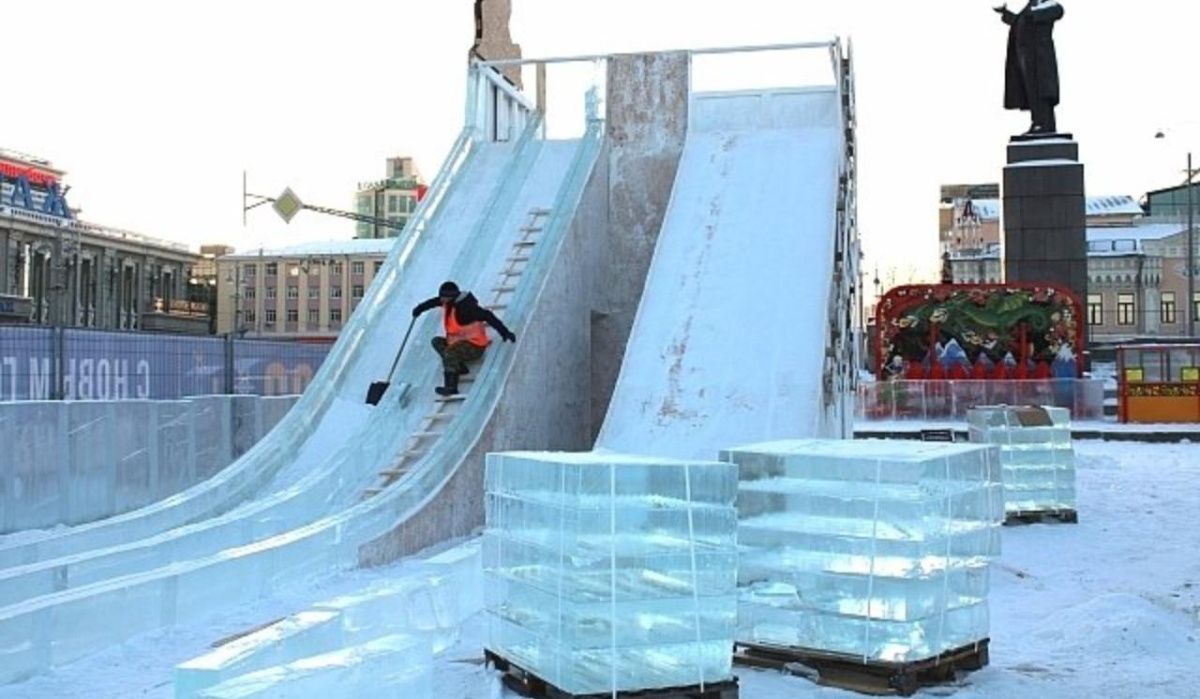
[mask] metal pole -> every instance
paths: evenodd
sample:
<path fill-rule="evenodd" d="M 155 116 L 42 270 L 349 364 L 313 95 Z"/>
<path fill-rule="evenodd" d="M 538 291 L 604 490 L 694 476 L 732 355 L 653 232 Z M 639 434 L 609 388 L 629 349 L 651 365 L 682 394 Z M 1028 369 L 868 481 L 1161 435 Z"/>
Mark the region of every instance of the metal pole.
<path fill-rule="evenodd" d="M 1196 305 L 1195 292 L 1195 273 L 1196 269 L 1194 231 L 1193 178 L 1195 173 L 1192 164 L 1192 155 L 1189 151 L 1187 158 L 1187 196 L 1188 218 L 1187 251 L 1187 285 L 1188 315 L 1188 334 L 1189 338 L 1195 338 Z"/>

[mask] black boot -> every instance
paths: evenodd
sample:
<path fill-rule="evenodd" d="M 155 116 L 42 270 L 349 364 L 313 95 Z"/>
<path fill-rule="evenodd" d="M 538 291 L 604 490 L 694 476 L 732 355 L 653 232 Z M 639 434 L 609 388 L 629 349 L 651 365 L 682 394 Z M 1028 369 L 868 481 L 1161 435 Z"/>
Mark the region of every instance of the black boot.
<path fill-rule="evenodd" d="M 444 386 L 436 387 L 435 392 L 439 395 L 447 397 L 452 396 L 458 393 L 458 374 L 453 372 L 444 372 Z"/>
<path fill-rule="evenodd" d="M 466 375 L 470 373 L 468 365 L 464 362 L 459 364 L 459 368 L 458 375 L 461 376 Z"/>

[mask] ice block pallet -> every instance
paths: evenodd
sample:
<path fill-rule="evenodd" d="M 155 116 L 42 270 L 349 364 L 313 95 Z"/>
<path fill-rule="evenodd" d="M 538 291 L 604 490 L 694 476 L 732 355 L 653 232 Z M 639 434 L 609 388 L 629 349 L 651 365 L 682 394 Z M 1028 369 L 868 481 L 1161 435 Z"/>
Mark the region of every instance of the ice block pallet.
<path fill-rule="evenodd" d="M 503 681 L 506 687 L 524 697 L 535 699 L 608 699 L 614 696 L 611 692 L 584 694 L 575 694 L 563 691 L 545 680 L 489 650 L 485 650 L 485 662 L 504 674 Z M 739 699 L 739 689 L 737 677 L 726 681 L 701 685 L 633 691 L 618 691 L 615 696 L 622 699 Z"/>
<path fill-rule="evenodd" d="M 945 683 L 954 679 L 957 671 L 972 671 L 981 669 L 989 663 L 989 638 L 978 642 L 945 652 L 935 657 L 916 661 L 894 662 L 864 659 L 860 656 L 798 648 L 787 648 L 738 642 L 735 647 L 734 664 L 751 667 L 774 669 L 801 676 L 812 677 L 820 684 L 872 695 L 912 695 L 921 688 Z"/>
<path fill-rule="evenodd" d="M 1073 509 L 1061 509 L 1057 510 L 1041 510 L 1017 511 L 1006 513 L 1005 526 L 1057 522 L 1074 524 L 1078 523 L 1077 511 Z"/>
<path fill-rule="evenodd" d="M 1069 411 L 1063 408 L 1034 406 L 1014 406 L 1000 405 L 975 407 L 968 412 L 969 438 L 972 443 L 989 444 L 999 447 L 1005 493 L 1005 525 L 1012 525 L 1053 522 L 1077 523 L 1074 455 L 1071 438 Z"/>

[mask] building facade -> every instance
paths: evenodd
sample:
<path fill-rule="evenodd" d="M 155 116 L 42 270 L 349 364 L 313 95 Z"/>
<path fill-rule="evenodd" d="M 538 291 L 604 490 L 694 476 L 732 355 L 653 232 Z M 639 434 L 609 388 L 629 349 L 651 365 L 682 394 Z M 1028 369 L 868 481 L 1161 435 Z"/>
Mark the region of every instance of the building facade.
<path fill-rule="evenodd" d="M 1188 304 L 1200 318 L 1200 292 L 1192 300 L 1187 299 L 1187 257 L 1186 224 L 1178 217 L 1144 217 L 1142 207 L 1130 196 L 1087 197 L 1088 293 L 1084 302 L 1089 338 L 1091 342 L 1116 342 L 1138 338 L 1181 338 L 1186 336 Z M 948 202 L 943 199 L 939 237 L 947 279 L 955 283 L 1001 283 L 1004 279 L 1001 245 L 999 200 L 984 199 L 959 199 Z"/>
<path fill-rule="evenodd" d="M 367 289 L 381 270 L 387 255 L 395 241 L 385 238 L 303 244 L 276 250 L 263 250 L 217 257 L 217 329 L 219 333 L 233 332 L 250 337 L 327 340 L 336 337 L 365 295 Z"/>
<path fill-rule="evenodd" d="M 69 206 L 62 180 L 65 173 L 40 158 L 0 149 L 0 322 L 114 329 L 170 330 L 179 332 L 208 333 L 210 308 L 189 302 L 188 282 L 201 257 L 189 251 L 186 246 L 80 220 L 78 211 Z"/>
<path fill-rule="evenodd" d="M 355 198 L 355 213 L 379 220 L 375 222 L 359 221 L 356 226 L 356 239 L 377 239 L 397 236 L 404 227 L 424 195 L 426 186 L 412 159 L 408 157 L 393 157 L 387 159 L 387 177 L 380 181 L 360 183 Z"/>

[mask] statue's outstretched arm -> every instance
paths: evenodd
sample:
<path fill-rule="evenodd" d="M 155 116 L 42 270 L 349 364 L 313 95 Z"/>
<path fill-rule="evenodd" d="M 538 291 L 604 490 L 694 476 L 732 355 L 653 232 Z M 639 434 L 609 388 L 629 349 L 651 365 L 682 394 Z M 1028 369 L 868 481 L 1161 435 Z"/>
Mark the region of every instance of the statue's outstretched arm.
<path fill-rule="evenodd" d="M 1012 25 L 1016 20 L 1017 15 L 1008 9 L 1006 5 L 998 6 L 993 8 L 994 11 L 1001 15 L 1001 19 L 1005 24 Z"/>
<path fill-rule="evenodd" d="M 1031 19 L 1036 23 L 1051 23 L 1060 20 L 1064 14 L 1064 9 L 1060 3 L 1056 1 L 1051 1 L 1030 9 L 1030 13 Z"/>

